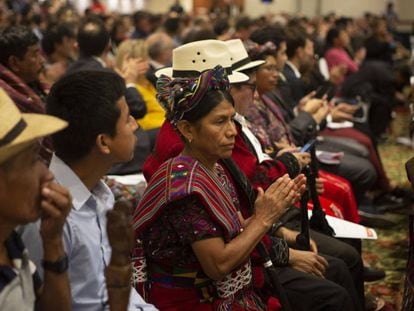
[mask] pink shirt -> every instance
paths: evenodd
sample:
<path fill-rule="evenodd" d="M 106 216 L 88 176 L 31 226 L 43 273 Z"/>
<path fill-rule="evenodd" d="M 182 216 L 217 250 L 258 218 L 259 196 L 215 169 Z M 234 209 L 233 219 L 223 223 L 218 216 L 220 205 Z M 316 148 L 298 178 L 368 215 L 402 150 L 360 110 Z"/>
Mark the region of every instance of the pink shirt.
<path fill-rule="evenodd" d="M 342 64 L 346 65 L 347 70 L 345 76 L 347 76 L 352 73 L 358 71 L 358 65 L 351 59 L 349 55 L 344 49 L 338 48 L 330 48 L 325 54 L 325 58 L 327 62 L 329 69 L 331 69 L 331 68 Z"/>

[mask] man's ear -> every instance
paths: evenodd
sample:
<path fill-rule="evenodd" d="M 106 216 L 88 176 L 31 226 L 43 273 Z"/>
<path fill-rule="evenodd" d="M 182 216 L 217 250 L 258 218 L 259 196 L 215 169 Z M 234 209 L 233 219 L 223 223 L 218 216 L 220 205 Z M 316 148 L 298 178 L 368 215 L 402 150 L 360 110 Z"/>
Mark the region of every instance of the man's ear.
<path fill-rule="evenodd" d="M 96 146 L 101 153 L 107 155 L 111 154 L 111 150 L 109 146 L 110 142 L 110 138 L 108 135 L 104 134 L 99 134 L 96 138 Z"/>
<path fill-rule="evenodd" d="M 177 128 L 183 137 L 184 137 L 187 142 L 191 142 L 193 140 L 194 128 L 192 124 L 186 120 L 179 120 L 177 124 Z"/>
<path fill-rule="evenodd" d="M 14 72 L 18 73 L 20 70 L 20 64 L 21 60 L 16 56 L 14 55 L 10 55 L 8 59 L 8 65 L 9 69 L 10 69 Z"/>

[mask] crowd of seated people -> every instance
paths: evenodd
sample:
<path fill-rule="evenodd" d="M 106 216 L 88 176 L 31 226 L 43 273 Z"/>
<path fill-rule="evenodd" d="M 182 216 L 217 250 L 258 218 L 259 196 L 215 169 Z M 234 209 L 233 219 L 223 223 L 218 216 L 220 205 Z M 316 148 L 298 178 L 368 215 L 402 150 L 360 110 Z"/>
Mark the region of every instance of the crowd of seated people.
<path fill-rule="evenodd" d="M 411 193 L 391 183 L 377 150 L 389 127 L 395 107 L 406 105 L 413 91 L 409 84 L 413 66 L 406 48 L 384 16 L 367 15 L 356 19 L 332 15 L 310 19 L 282 14 L 256 18 L 233 16 L 218 9 L 197 18 L 186 14 L 178 0 L 166 14 L 156 15 L 143 10 L 124 15 L 108 11 L 102 1 L 96 0 L 82 13 L 65 1 L 22 1 L 0 3 L 0 218 L 2 243 L 0 247 L 0 310 L 15 310 L 187 310 L 381 310 L 383 300 L 364 293 L 364 282 L 384 278 L 384 273 L 364 265 L 360 239 L 335 238 L 325 220 L 324 214 L 372 227 L 389 227 L 394 224 L 387 212 L 406 208 L 412 201 Z M 132 208 L 128 202 L 117 203 L 111 188 L 103 180 L 108 175 L 144 174 L 147 184 Z M 305 222 L 301 208 L 323 213 L 318 222 Z M 311 142 L 311 149 L 300 149 Z"/>

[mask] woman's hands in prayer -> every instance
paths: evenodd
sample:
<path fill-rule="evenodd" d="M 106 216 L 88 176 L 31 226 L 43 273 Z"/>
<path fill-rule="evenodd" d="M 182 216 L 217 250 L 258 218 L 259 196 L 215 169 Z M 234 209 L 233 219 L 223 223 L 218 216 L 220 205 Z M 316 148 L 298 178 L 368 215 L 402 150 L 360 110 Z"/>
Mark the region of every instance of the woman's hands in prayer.
<path fill-rule="evenodd" d="M 274 222 L 276 222 L 285 211 L 287 207 L 294 202 L 298 194 L 298 189 L 294 180 L 291 180 L 287 174 L 278 179 L 272 184 L 268 188 L 265 192 L 262 188 L 258 188 L 258 194 L 255 203 L 255 213 L 253 217 L 262 223 L 269 229 Z"/>

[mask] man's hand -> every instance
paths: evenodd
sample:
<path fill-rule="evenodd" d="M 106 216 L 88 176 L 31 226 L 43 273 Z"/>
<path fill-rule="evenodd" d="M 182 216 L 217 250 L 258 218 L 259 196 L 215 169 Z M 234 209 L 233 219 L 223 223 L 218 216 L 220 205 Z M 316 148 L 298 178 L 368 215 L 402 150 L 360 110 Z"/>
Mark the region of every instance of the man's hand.
<path fill-rule="evenodd" d="M 300 148 L 296 147 L 297 146 L 287 144 L 275 143 L 275 144 L 279 151 L 278 151 L 277 155 L 278 157 L 288 152 L 291 153 L 299 152 L 300 150 Z"/>
<path fill-rule="evenodd" d="M 281 227 L 277 232 L 277 236 L 284 239 L 290 246 L 295 246 L 296 242 L 297 234 L 298 236 L 299 232 L 294 230 L 289 229 L 285 227 Z M 310 243 L 311 251 L 312 252 L 316 254 L 318 253 L 317 245 L 313 239 L 310 239 Z"/>
<path fill-rule="evenodd" d="M 301 169 L 307 165 L 311 162 L 311 157 L 309 153 L 307 152 L 293 152 L 292 154 L 294 155 L 297 160 L 299 164 Z"/>
<path fill-rule="evenodd" d="M 328 266 L 328 263 L 325 258 L 322 257 L 313 252 L 307 251 L 302 251 L 293 249 L 289 249 L 289 263 L 291 267 L 298 270 L 303 272 L 312 274 L 319 277 L 324 278 L 325 273 Z"/>
<path fill-rule="evenodd" d="M 360 107 L 357 105 L 352 105 L 345 103 L 339 103 L 338 105 L 334 106 L 331 110 L 332 121 L 336 122 L 351 121 L 352 121 L 353 117 L 353 115 Z"/>
<path fill-rule="evenodd" d="M 318 125 L 326 118 L 330 111 L 330 108 L 326 102 L 325 100 L 323 106 L 313 114 L 312 115 L 312 116 L 314 120 Z"/>
<path fill-rule="evenodd" d="M 303 108 L 306 104 L 308 102 L 316 95 L 316 91 L 312 91 L 302 98 L 300 100 L 297 106 L 299 110 L 303 110 Z"/>
<path fill-rule="evenodd" d="M 304 111 L 310 113 L 308 114 L 313 114 L 317 112 L 319 110 L 325 105 L 326 105 L 326 100 L 322 99 L 313 98 L 306 102 L 302 109 Z"/>
<path fill-rule="evenodd" d="M 62 240 L 63 227 L 65 223 L 67 215 L 69 214 L 72 204 L 72 200 L 69 191 L 64 187 L 53 182 L 50 182 L 43 186 L 41 190 L 41 196 L 42 196 L 40 205 L 42 211 L 40 232 L 43 240 L 44 246 L 46 247 L 48 243 L 55 243 Z"/>

